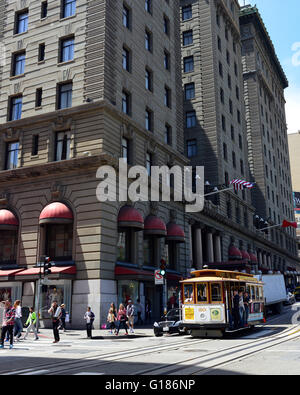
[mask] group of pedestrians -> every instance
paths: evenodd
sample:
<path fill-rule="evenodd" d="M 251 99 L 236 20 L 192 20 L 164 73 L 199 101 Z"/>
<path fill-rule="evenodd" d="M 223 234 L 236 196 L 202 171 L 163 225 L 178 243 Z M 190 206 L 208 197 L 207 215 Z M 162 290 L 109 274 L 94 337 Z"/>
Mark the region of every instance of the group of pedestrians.
<path fill-rule="evenodd" d="M 234 290 L 233 297 L 233 307 L 232 311 L 233 313 L 234 329 L 236 329 L 248 326 L 248 322 L 250 303 L 251 305 L 252 301 L 248 293 L 249 292 L 243 292 L 243 290 Z"/>
<path fill-rule="evenodd" d="M 112 335 L 113 330 L 116 336 L 119 334 L 120 329 L 124 329 L 127 336 L 128 334 L 128 328 L 130 333 L 134 333 L 134 329 L 135 319 L 137 316 L 137 324 L 143 324 L 142 316 L 143 306 L 138 298 L 135 306 L 130 298 L 126 307 L 122 302 L 120 305 L 117 313 L 114 303 L 111 303 L 108 314 L 107 319 L 108 324 L 107 327 Z"/>

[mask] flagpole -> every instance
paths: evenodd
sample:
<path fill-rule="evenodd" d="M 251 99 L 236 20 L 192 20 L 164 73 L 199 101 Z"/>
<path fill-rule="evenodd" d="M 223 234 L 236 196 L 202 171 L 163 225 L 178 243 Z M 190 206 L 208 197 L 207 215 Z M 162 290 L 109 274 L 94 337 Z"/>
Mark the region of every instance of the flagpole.
<path fill-rule="evenodd" d="M 233 190 L 235 188 L 231 187 L 229 188 L 228 188 L 221 190 L 216 191 L 203 195 L 202 197 L 210 196 L 216 194 L 227 191 Z"/>
<path fill-rule="evenodd" d="M 260 229 L 259 230 L 259 231 L 263 231 L 269 229 L 277 227 L 282 226 L 282 223 L 279 223 L 281 224 L 271 226 L 269 227 L 264 228 Z"/>

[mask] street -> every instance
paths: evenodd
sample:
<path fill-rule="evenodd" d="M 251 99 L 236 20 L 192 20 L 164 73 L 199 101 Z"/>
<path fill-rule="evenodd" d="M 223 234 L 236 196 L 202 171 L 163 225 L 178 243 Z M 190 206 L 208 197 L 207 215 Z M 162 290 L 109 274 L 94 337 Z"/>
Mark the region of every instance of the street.
<path fill-rule="evenodd" d="M 237 336 L 227 336 L 222 339 L 199 339 L 188 336 L 171 335 L 155 338 L 151 328 L 137 328 L 134 334 L 123 336 L 123 330 L 118 337 L 109 334 L 107 330 L 94 330 L 92 339 L 86 339 L 85 331 L 71 330 L 61 334 L 61 342 L 53 345 L 52 330 L 42 329 L 38 341 L 33 341 L 33 335 L 26 340 L 15 343 L 14 348 L 10 351 L 6 342 L 5 350 L 1 350 L 1 358 L 0 375 L 172 375 L 183 375 L 256 374 L 273 375 L 298 374 L 300 369 L 300 302 L 290 306 L 284 307 L 284 312 L 280 315 L 268 317 L 266 324 L 258 326 L 253 330 Z"/>

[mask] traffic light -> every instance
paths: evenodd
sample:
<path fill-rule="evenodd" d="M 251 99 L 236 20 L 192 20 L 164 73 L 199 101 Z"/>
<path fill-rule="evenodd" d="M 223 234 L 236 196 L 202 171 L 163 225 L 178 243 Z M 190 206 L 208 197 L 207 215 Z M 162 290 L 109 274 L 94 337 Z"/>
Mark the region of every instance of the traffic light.
<path fill-rule="evenodd" d="M 44 264 L 44 276 L 46 276 L 50 274 L 51 274 L 51 266 L 52 266 L 51 262 L 51 258 L 49 257 L 45 257 Z"/>
<path fill-rule="evenodd" d="M 166 263 L 164 259 L 161 259 L 160 264 L 160 275 L 165 276 L 166 274 Z"/>

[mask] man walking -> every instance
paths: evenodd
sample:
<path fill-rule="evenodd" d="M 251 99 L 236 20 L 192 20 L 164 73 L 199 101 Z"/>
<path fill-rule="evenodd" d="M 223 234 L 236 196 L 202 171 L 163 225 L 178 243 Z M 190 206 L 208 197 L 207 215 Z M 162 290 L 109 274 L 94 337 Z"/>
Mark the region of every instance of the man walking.
<path fill-rule="evenodd" d="M 94 313 L 92 312 L 91 307 L 90 308 L 88 305 L 87 310 L 84 316 L 84 319 L 86 322 L 87 338 L 92 338 L 92 334 L 93 324 L 95 317 Z"/>
<path fill-rule="evenodd" d="M 58 327 L 60 323 L 61 311 L 61 309 L 56 301 L 55 300 L 52 304 L 51 308 L 47 311 L 50 315 L 51 316 L 53 329 L 54 339 L 53 343 L 58 343 L 60 340 L 59 332 Z"/>
<path fill-rule="evenodd" d="M 15 321 L 15 310 L 11 305 L 10 301 L 7 300 L 4 305 L 5 309 L 4 314 L 2 326 L 1 337 L 1 341 L 0 348 L 4 348 L 4 340 L 7 332 L 9 333 L 10 339 L 10 344 L 9 348 L 12 349 L 13 347 L 13 332 Z"/>
<path fill-rule="evenodd" d="M 23 339 L 26 340 L 27 337 L 31 330 L 33 331 L 35 336 L 35 340 L 37 340 L 39 339 L 35 325 L 37 320 L 36 314 L 34 311 L 33 307 L 30 307 L 29 311 L 29 315 L 25 325 L 26 326 L 28 325 L 25 335 Z"/>

